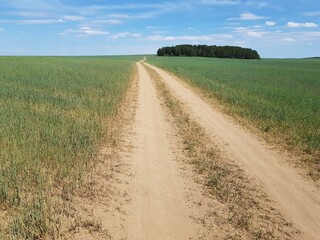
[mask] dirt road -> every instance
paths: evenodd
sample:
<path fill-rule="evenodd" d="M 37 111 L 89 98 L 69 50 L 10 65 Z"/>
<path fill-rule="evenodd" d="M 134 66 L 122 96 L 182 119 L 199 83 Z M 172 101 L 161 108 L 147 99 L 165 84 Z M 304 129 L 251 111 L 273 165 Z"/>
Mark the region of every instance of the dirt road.
<path fill-rule="evenodd" d="M 281 211 L 301 229 L 306 239 L 320 239 L 320 191 L 304 180 L 290 167 L 284 161 L 285 157 L 280 155 L 274 151 L 263 142 L 248 132 L 238 125 L 231 119 L 225 116 L 221 113 L 215 110 L 183 84 L 169 74 L 162 70 L 151 65 L 144 63 L 158 73 L 168 86 L 176 95 L 183 102 L 187 105 L 191 113 L 202 126 L 219 141 L 225 150 L 252 176 L 263 186 L 266 191 L 277 203 Z"/>
<path fill-rule="evenodd" d="M 135 77 L 123 111 L 127 130 L 118 124 L 125 147 L 121 150 L 107 146 L 101 153 L 102 160 L 92 173 L 94 177 L 89 184 L 91 190 L 85 189 L 86 194 L 81 194 L 73 204 L 76 218 L 69 228 L 66 239 L 121 239 L 136 240 L 157 239 L 174 240 L 199 239 L 268 239 L 273 236 L 278 239 L 320 239 L 320 197 L 319 190 L 301 178 L 285 161 L 285 157 L 274 151 L 265 143 L 249 133 L 230 118 L 217 111 L 178 79 L 160 69 L 141 61 L 137 65 Z M 194 132 L 190 132 L 190 125 L 180 126 L 174 123 L 173 119 L 185 119 L 179 115 L 185 115 L 201 129 L 196 134 L 204 133 L 204 137 L 196 148 L 205 155 L 196 155 L 197 160 L 206 161 L 215 161 L 217 169 L 230 160 L 235 167 L 228 167 L 228 171 L 235 172 L 240 168 L 241 174 L 248 176 L 234 175 L 230 182 L 221 182 L 225 185 L 234 184 L 238 181 L 245 182 L 253 208 L 248 207 L 234 215 L 238 204 L 228 200 L 224 201 L 207 188 L 205 178 L 192 170 L 190 155 L 183 153 L 186 142 L 194 138 Z M 185 105 L 177 116 L 173 117 L 168 106 L 165 92 L 161 90 L 164 82 L 169 90 L 169 95 L 174 99 L 178 99 Z M 205 151 L 208 144 L 213 146 L 223 155 L 217 159 L 208 158 Z M 187 138 L 182 137 L 181 131 L 190 133 Z M 242 192 L 240 185 L 234 185 L 237 192 Z M 153 69 L 158 75 L 147 71 L 147 67 Z M 237 199 L 232 192 L 228 196 Z M 301 230 L 301 235 L 296 230 L 296 226 Z M 293 221 L 292 227 L 287 221 Z M 242 223 L 247 220 L 248 226 Z M 238 195 L 242 200 L 244 195 Z M 239 217 L 238 223 L 235 216 Z"/>
<path fill-rule="evenodd" d="M 128 239 L 189 239 L 195 231 L 193 223 L 189 216 L 192 214 L 185 203 L 185 195 L 183 183 L 180 176 L 178 175 L 177 164 L 173 159 L 168 143 L 167 134 L 169 130 L 164 119 L 164 115 L 156 91 L 155 87 L 142 64 L 138 63 L 139 80 L 138 97 L 138 106 L 136 120 L 136 132 L 133 145 L 135 150 L 132 155 L 134 177 L 132 184 L 132 203 L 128 213 L 127 227 Z"/>
<path fill-rule="evenodd" d="M 177 160 L 177 154 L 174 150 L 177 142 L 173 134 L 174 130 L 169 122 L 156 89 L 155 83 L 147 72 L 144 66 L 139 62 L 133 78 L 133 82 L 121 109 L 117 125 L 119 147 L 108 146 L 101 148 L 99 164 L 92 170 L 87 186 L 77 195 L 71 208 L 73 212 L 71 219 L 65 222 L 65 239 L 113 239 L 144 240 L 148 239 L 157 240 L 163 239 L 168 240 L 207 239 L 213 239 L 220 234 L 221 229 L 217 227 L 217 232 L 198 222 L 206 214 L 211 206 L 212 199 L 202 195 L 203 186 L 193 181 L 193 176 L 185 176 L 181 164 Z"/>

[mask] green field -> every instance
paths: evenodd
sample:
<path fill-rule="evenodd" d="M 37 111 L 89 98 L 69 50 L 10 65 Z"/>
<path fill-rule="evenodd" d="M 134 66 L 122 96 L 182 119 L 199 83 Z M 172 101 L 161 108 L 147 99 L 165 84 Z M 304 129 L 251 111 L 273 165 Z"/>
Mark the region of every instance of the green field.
<path fill-rule="evenodd" d="M 173 57 L 148 57 L 148 62 L 168 70 L 181 77 L 190 83 L 198 87 L 211 97 L 217 100 L 226 107 L 226 111 L 232 115 L 237 116 L 255 126 L 262 131 L 283 140 L 292 147 L 301 149 L 319 157 L 320 139 L 320 59 L 282 59 L 245 60 L 227 59 L 199 58 Z"/>
<path fill-rule="evenodd" d="M 68 199 L 68 194 L 72 193 L 88 169 L 93 164 L 102 142 L 110 140 L 109 134 L 105 121 L 113 117 L 129 84 L 134 62 L 143 58 L 138 56 L 130 57 L 0 57 L 0 213 L 0 239 L 40 239 L 46 236 L 54 236 L 58 234 L 59 225 L 52 199 L 53 194 Z M 320 60 L 315 59 L 295 60 L 281 60 L 265 59 L 257 61 L 247 60 L 200 58 L 168 57 L 157 57 L 149 56 L 148 62 L 164 68 L 182 77 L 191 84 L 203 89 L 206 94 L 221 103 L 229 114 L 239 117 L 264 132 L 283 140 L 291 146 L 299 148 L 319 158 L 320 140 Z"/>
<path fill-rule="evenodd" d="M 39 239 L 47 234 L 53 236 L 57 225 L 54 221 L 53 211 L 50 201 L 51 189 L 63 189 L 61 194 L 66 194 L 74 187 L 96 155 L 102 141 L 108 139 L 108 133 L 104 121 L 115 114 L 120 100 L 128 86 L 133 67 L 133 63 L 142 57 L 0 57 L 0 194 L 0 206 L 1 212 L 0 226 L 6 229 L 5 238 L 24 239 Z"/>

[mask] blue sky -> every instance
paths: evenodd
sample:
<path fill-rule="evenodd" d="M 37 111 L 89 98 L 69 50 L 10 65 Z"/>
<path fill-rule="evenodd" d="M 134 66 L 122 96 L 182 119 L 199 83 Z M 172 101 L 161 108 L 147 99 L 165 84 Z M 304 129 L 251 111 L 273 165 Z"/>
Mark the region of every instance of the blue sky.
<path fill-rule="evenodd" d="M 159 47 L 182 44 L 233 45 L 252 48 L 258 51 L 262 57 L 267 58 L 271 57 L 282 58 L 320 56 L 320 0 L 272 0 L 266 1 L 244 0 L 198 0 L 172 1 L 120 0 L 116 1 L 96 0 L 0 0 L 0 55 L 105 55 L 144 54 L 155 53 Z"/>

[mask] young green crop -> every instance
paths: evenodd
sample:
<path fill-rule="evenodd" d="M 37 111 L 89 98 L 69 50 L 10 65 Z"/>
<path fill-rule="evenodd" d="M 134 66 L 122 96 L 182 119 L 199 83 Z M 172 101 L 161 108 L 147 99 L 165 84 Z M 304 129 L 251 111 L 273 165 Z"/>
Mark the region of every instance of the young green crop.
<path fill-rule="evenodd" d="M 273 134 L 280 138 L 284 139 L 290 145 L 315 154 L 319 156 L 320 142 L 320 60 L 314 59 L 288 59 L 284 60 L 276 59 L 265 59 L 257 61 L 226 59 L 192 58 L 179 57 L 148 57 L 149 62 L 166 69 L 182 77 L 192 84 L 199 87 L 226 106 L 227 111 L 248 121 L 263 131 Z"/>
<path fill-rule="evenodd" d="M 22 239 L 39 239 L 47 234 L 53 236 L 56 226 L 53 220 L 50 193 L 53 187 L 59 185 L 66 189 L 73 188 L 75 184 L 81 177 L 98 151 L 99 145 L 104 137 L 108 141 L 108 130 L 103 123 L 109 117 L 113 116 L 117 110 L 118 105 L 128 85 L 132 71 L 133 63 L 140 57 L 0 57 L 0 188 L 0 209 L 5 209 L 7 216 L 14 216 L 8 226 L 7 237 Z"/>

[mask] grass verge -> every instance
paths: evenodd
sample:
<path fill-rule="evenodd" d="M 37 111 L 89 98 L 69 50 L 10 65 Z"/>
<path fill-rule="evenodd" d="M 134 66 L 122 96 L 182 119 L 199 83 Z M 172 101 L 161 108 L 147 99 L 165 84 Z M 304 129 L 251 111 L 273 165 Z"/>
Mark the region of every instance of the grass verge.
<path fill-rule="evenodd" d="M 60 208 L 51 200 L 57 197 L 67 201 L 72 197 L 72 193 L 80 184 L 88 169 L 92 167 L 97 157 L 101 143 L 110 139 L 110 133 L 105 121 L 116 114 L 119 104 L 129 84 L 133 63 L 139 58 L 103 57 L 1 57 L 0 68 L 0 128 L 1 132 L 0 141 L 0 213 L 2 217 L 0 230 L 3 239 L 56 239 L 61 236 L 60 227 L 60 221 L 55 212 Z"/>
<path fill-rule="evenodd" d="M 112 117 L 107 120 L 105 124 L 108 126 L 109 137 L 101 146 L 97 160 L 94 165 L 87 172 L 82 185 L 74 193 L 72 201 L 64 201 L 60 204 L 63 210 L 60 213 L 62 221 L 63 235 L 64 239 L 113 239 L 113 230 L 119 228 L 119 224 L 115 219 L 121 218 L 117 214 L 121 215 L 122 220 L 126 213 L 121 202 L 129 201 L 127 191 L 127 183 L 123 179 L 123 174 L 126 175 L 128 171 L 128 163 L 124 162 L 122 154 L 131 150 L 131 140 L 129 136 L 132 132 L 137 104 L 137 96 L 138 74 L 136 64 L 133 69 L 129 86 L 120 103 L 117 113 Z"/>

